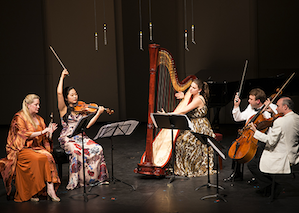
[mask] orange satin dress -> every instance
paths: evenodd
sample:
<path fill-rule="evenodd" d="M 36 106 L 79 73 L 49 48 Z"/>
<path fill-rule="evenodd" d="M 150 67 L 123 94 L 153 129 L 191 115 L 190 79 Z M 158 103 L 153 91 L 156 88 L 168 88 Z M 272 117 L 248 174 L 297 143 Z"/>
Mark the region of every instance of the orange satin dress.
<path fill-rule="evenodd" d="M 47 182 L 54 182 L 56 191 L 60 183 L 60 181 L 53 156 L 51 154 L 51 146 L 46 136 L 44 135 L 29 139 L 29 136 L 34 132 L 41 131 L 46 127 L 43 119 L 38 115 L 39 124 L 36 129 L 29 121 L 26 120 L 22 110 L 13 117 L 8 135 L 6 149 L 7 153 L 7 157 L 0 160 L 0 169 L 6 189 L 8 195 L 11 191 L 11 183 L 14 177 L 16 190 L 14 201 L 18 202 L 28 201 L 32 196 L 43 193 Z"/>

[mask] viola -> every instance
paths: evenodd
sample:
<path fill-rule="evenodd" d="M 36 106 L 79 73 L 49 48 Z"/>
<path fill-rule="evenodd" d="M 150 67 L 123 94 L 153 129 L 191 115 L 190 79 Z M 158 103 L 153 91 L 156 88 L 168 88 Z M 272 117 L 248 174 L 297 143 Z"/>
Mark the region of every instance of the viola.
<path fill-rule="evenodd" d="M 74 107 L 74 111 L 77 112 L 91 113 L 95 113 L 99 108 L 97 104 L 93 103 L 86 104 L 86 103 L 82 101 L 78 101 L 76 105 Z M 104 108 L 106 112 L 110 115 L 114 113 L 114 110 L 108 108 Z"/>
<path fill-rule="evenodd" d="M 259 124 L 255 127 L 259 130 L 259 129 L 263 129 L 268 128 L 273 126 L 273 122 L 278 118 L 283 116 L 283 114 L 281 113 L 279 113 L 274 115 L 271 118 L 264 120 L 258 123 Z"/>

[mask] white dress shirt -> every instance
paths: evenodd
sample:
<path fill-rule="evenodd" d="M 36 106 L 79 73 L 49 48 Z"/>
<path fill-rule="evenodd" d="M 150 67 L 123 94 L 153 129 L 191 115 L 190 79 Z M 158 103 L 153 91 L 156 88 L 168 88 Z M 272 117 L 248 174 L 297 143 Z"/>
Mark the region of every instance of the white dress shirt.
<path fill-rule="evenodd" d="M 241 112 L 240 109 L 240 107 L 234 108 L 233 107 L 232 113 L 233 117 L 236 122 L 245 121 L 247 122 L 251 117 L 257 113 L 258 112 L 254 110 L 250 104 L 249 104 L 245 110 Z M 267 111 L 264 111 L 263 114 L 264 118 L 268 119 L 271 118 L 271 114 Z M 277 114 L 276 108 L 278 107 L 276 105 L 271 103 L 270 105 L 269 105 L 274 112 L 275 113 Z"/>

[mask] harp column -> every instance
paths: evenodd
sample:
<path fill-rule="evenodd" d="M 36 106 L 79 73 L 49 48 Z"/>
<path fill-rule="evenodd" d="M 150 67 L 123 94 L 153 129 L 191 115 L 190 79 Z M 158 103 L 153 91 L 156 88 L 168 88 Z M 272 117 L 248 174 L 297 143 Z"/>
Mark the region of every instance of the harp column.
<path fill-rule="evenodd" d="M 154 112 L 155 106 L 154 108 L 155 102 L 155 95 L 156 75 L 158 54 L 160 45 L 156 44 L 150 44 L 149 47 L 150 71 L 149 88 L 148 110 L 148 119 L 147 130 L 146 145 L 146 149 L 144 159 L 144 161 L 138 164 L 138 167 L 133 171 L 136 173 L 151 175 L 155 175 L 159 176 L 161 175 L 165 175 L 165 171 L 160 167 L 155 166 L 153 163 L 153 153 L 152 148 L 154 129 L 154 125 L 152 120 L 150 116 L 150 114 Z"/>

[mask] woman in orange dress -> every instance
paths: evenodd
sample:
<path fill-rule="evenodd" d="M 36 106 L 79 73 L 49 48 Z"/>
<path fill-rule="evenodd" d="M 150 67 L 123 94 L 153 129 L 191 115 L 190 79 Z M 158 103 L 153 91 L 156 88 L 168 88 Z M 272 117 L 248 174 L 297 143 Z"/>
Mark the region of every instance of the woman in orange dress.
<path fill-rule="evenodd" d="M 40 97 L 34 94 L 28 94 L 23 101 L 22 109 L 14 115 L 11 124 L 8 135 L 6 149 L 7 154 L 6 158 L 0 159 L 0 168 L 7 194 L 10 195 L 11 191 L 11 183 L 14 178 L 16 191 L 14 198 L 15 202 L 32 201 L 39 201 L 38 195 L 42 194 L 44 188 L 47 186 L 47 195 L 54 201 L 60 201 L 56 194 L 54 187 L 57 189 L 60 184 L 60 180 L 57 173 L 56 164 L 51 153 L 51 146 L 48 139 L 47 134 L 52 134 L 57 128 L 57 124 L 53 123 L 46 127 L 45 123 L 43 118 L 37 114 L 40 107 Z"/>

